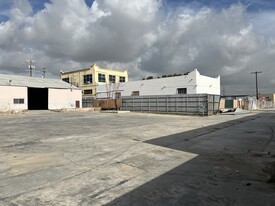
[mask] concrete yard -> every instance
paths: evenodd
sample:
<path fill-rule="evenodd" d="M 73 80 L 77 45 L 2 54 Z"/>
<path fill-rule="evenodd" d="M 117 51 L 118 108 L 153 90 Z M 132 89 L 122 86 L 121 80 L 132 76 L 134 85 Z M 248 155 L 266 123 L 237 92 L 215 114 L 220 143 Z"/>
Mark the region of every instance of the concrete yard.
<path fill-rule="evenodd" d="M 83 205 L 207 205 L 275 205 L 275 141 L 274 137 L 275 121 L 275 111 L 269 111 L 243 115 L 220 115 L 208 117 L 196 117 L 169 115 L 128 113 L 118 114 L 112 113 L 80 112 L 62 113 L 46 111 L 32 111 L 25 114 L 0 116 L 0 206 L 33 205 L 62 205 L 66 206 Z"/>

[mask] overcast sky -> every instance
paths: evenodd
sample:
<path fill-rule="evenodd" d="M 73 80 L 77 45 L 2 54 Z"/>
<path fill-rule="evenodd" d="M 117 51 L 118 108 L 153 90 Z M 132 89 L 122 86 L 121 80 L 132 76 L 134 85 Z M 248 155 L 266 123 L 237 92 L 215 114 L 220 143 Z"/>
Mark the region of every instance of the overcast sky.
<path fill-rule="evenodd" d="M 226 94 L 241 93 L 253 93 L 255 89 L 255 75 L 249 74 L 254 71 L 263 71 L 259 76 L 259 93 L 275 93 L 275 0 L 201 0 L 197 1 L 185 0 L 56 0 L 0 0 L 0 73 L 27 75 L 27 66 L 26 59 L 34 59 L 36 67 L 34 76 L 41 76 L 42 67 L 48 70 L 47 76 L 57 78 L 60 70 L 66 71 L 84 68 L 96 62 L 99 66 L 116 69 L 128 69 L 130 80 L 138 80 L 151 75 L 155 77 L 166 74 L 183 73 L 197 68 L 201 74 L 215 77 L 221 75 L 222 86 Z"/>

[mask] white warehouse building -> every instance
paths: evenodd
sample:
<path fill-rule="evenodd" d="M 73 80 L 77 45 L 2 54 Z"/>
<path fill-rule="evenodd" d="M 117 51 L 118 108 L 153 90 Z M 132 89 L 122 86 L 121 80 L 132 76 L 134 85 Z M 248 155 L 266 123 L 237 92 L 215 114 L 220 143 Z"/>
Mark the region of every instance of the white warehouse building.
<path fill-rule="evenodd" d="M 134 81 L 130 81 L 126 83 L 121 83 L 113 85 L 97 85 L 97 99 L 106 98 L 114 98 L 116 93 L 122 96 L 134 96 L 157 95 L 164 95 L 187 94 L 203 94 L 220 95 L 220 76 L 214 78 L 202 75 L 201 75 L 196 68 L 195 70 L 191 72 L 186 75 L 170 77 L 154 79 L 146 80 Z"/>
<path fill-rule="evenodd" d="M 12 75 L 0 74 L 0 111 L 21 110 L 45 110 L 68 109 L 77 108 L 81 107 L 82 103 L 82 94 L 81 89 L 71 85 L 70 84 L 59 79 L 53 79 L 32 77 L 20 76 Z"/>

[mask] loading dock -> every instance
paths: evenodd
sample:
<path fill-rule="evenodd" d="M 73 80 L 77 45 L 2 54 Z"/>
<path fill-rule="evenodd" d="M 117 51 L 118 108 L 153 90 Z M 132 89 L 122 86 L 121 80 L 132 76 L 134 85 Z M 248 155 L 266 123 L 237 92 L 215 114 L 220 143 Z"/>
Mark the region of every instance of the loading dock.
<path fill-rule="evenodd" d="M 82 106 L 82 93 L 80 89 L 70 84 L 59 79 L 53 79 L 33 77 L 0 74 L 0 111 L 25 110 L 51 110 L 70 109 L 74 109 Z"/>
<path fill-rule="evenodd" d="M 48 88 L 28 88 L 28 110 L 48 110 Z"/>

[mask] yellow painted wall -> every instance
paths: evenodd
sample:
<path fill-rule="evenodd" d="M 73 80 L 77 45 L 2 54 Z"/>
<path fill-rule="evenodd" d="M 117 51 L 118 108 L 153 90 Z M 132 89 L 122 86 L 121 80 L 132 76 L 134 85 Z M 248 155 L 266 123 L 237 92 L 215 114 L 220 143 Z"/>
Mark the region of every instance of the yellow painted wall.
<path fill-rule="evenodd" d="M 95 64 L 94 64 L 89 68 L 67 72 L 62 72 L 60 73 L 61 79 L 68 78 L 69 78 L 69 82 L 76 86 L 81 88 L 82 89 L 82 93 L 84 97 L 93 96 L 95 96 L 96 92 L 96 85 L 105 84 L 109 84 L 109 75 L 113 75 L 116 76 L 116 83 L 119 83 L 120 77 L 125 77 L 125 82 L 128 82 L 128 70 L 121 71 L 119 70 L 115 70 L 103 68 L 100 67 Z M 92 74 L 92 83 L 88 84 L 84 84 L 84 75 L 90 75 L 88 74 Z M 100 74 L 105 74 L 105 82 L 99 82 L 98 79 L 98 75 Z M 84 94 L 84 90 L 90 90 L 92 89 L 93 90 L 92 95 L 90 94 Z"/>

